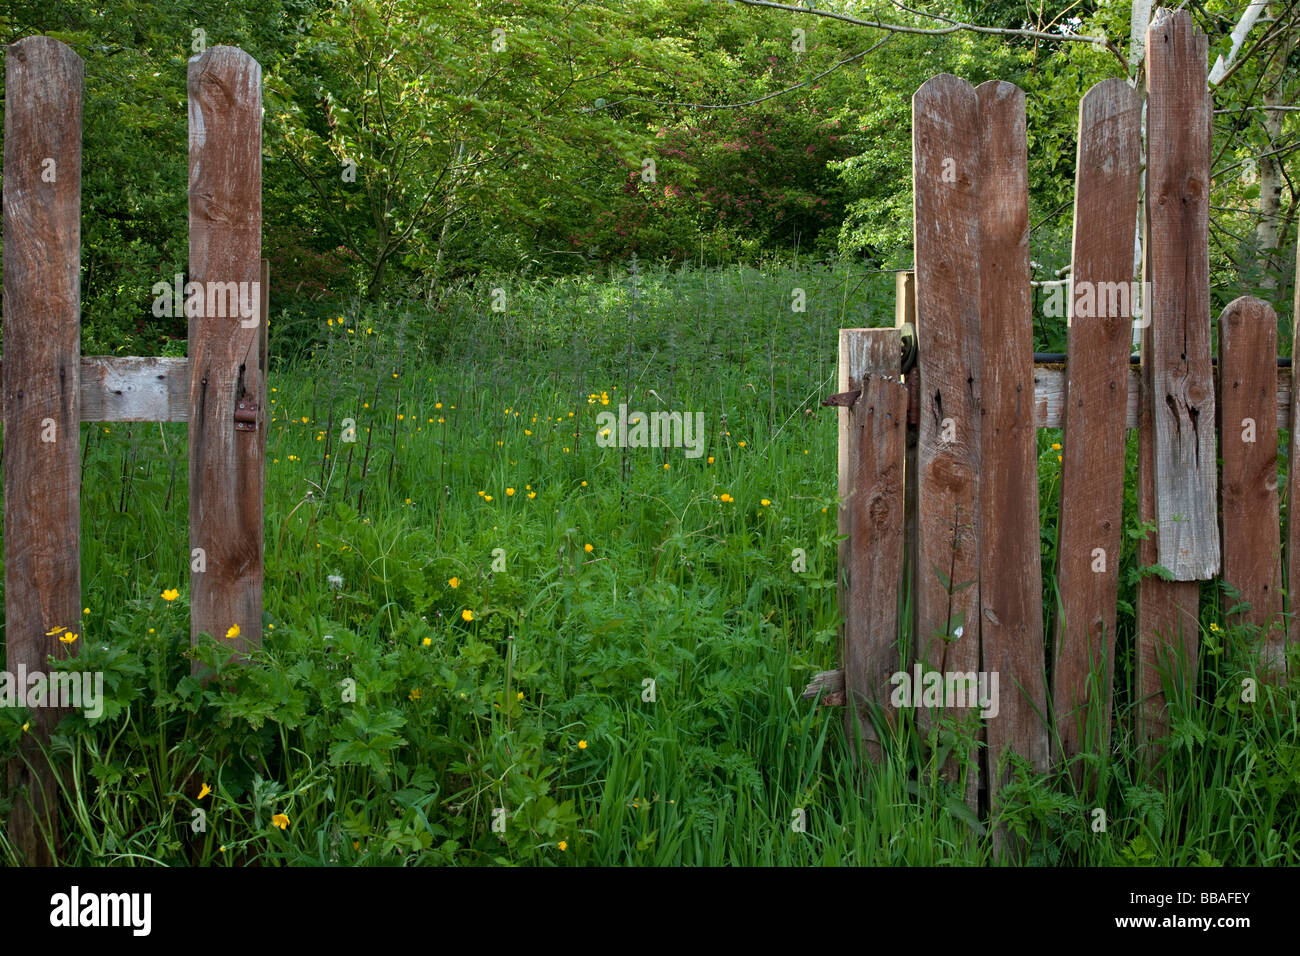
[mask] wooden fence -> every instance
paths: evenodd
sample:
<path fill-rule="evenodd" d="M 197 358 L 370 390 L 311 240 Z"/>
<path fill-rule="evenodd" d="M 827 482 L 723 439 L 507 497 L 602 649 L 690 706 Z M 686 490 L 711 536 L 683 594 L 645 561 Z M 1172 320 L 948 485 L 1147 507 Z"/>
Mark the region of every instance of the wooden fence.
<path fill-rule="evenodd" d="M 1147 151 L 1140 365 L 1131 368 L 1134 234 L 1138 217 L 1142 95 L 1120 78 L 1089 90 L 1080 107 L 1068 349 L 1064 364 L 1034 364 L 1024 96 L 1014 85 L 993 80 L 975 88 L 950 74 L 933 77 L 913 97 L 915 276 L 900 276 L 897 327 L 915 323 L 916 367 L 900 380 L 900 328 L 842 330 L 839 391 L 840 461 L 843 670 L 819 674 L 805 695 L 844 702 L 850 736 L 876 758 L 895 714 L 893 674 L 915 668 L 947 676 L 998 672 L 998 711 L 983 720 L 964 698 L 917 710 L 922 728 L 945 716 L 968 731 L 943 768 L 974 808 L 981 777 L 994 807 L 1010 773 L 1004 757 L 1015 752 L 1039 770 L 1109 745 L 1127 429 L 1139 430 L 1139 520 L 1156 528 L 1140 546 L 1139 565 L 1169 572 L 1143 575 L 1138 588 L 1135 698 L 1139 703 L 1137 735 L 1152 759 L 1168 726 L 1163 672 L 1194 682 L 1198 657 L 1199 582 L 1220 577 L 1250 606 L 1235 618 L 1259 627 L 1258 672 L 1263 680 L 1284 680 L 1287 635 L 1282 582 L 1300 582 L 1300 521 L 1290 520 L 1284 576 L 1279 515 L 1277 431 L 1298 420 L 1290 374 L 1276 358 L 1277 315 L 1260 299 L 1238 298 L 1220 315 L 1217 380 L 1211 350 L 1208 226 L 1212 116 L 1206 79 L 1207 43 L 1186 12 L 1158 17 L 1147 35 Z M 1038 430 L 1064 428 L 1056 572 L 1060 608 L 1050 642 L 1044 628 L 1039 525 Z M 900 655 L 896 596 L 911 594 L 913 646 Z M 1292 467 L 1288 500 L 1295 502 L 1300 469 Z"/>
<path fill-rule="evenodd" d="M 188 421 L 189 442 L 190 603 L 192 640 L 204 632 L 223 638 L 238 625 L 231 649 L 239 654 L 261 642 L 268 273 L 261 255 L 261 66 L 237 48 L 217 46 L 190 60 L 188 68 L 189 134 L 189 281 L 179 284 L 172 302 L 188 316 L 188 359 L 80 356 L 80 194 L 83 62 L 70 48 L 46 36 L 24 38 L 7 49 L 3 208 L 3 458 L 6 668 L 45 672 L 49 658 L 67 656 L 56 629 L 80 633 L 80 422 L 98 421 Z M 8 839 L 31 864 L 53 864 L 45 837 L 57 845 L 57 770 L 46 764 L 37 747 L 66 711 L 47 707 L 36 709 L 23 755 L 9 766 L 9 788 L 19 794 L 8 825 Z"/>

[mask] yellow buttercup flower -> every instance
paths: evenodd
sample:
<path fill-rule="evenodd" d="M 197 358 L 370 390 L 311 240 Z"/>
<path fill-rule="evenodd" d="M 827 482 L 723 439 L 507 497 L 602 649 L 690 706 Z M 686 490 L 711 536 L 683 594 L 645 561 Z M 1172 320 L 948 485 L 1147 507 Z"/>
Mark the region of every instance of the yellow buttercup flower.
<path fill-rule="evenodd" d="M 515 494 L 515 489 L 512 487 L 508 487 L 505 492 L 509 498 Z"/>
<path fill-rule="evenodd" d="M 227 631 L 225 636 L 227 640 L 232 640 L 236 638 L 240 635 L 240 626 L 236 623 L 231 626 Z"/>
<path fill-rule="evenodd" d="M 59 637 L 59 642 L 70 645 L 75 642 L 79 636 L 77 633 L 68 632 Z"/>
<path fill-rule="evenodd" d="M 771 501 L 765 498 L 760 501 L 761 506 L 767 507 L 771 505 Z"/>
<path fill-rule="evenodd" d="M 473 612 L 469 609 L 463 610 L 461 615 L 463 620 L 470 623 L 473 619 Z"/>
<path fill-rule="evenodd" d="M 210 787 L 206 782 L 202 784 L 198 797 L 199 801 L 203 799 L 212 791 Z"/>
<path fill-rule="evenodd" d="M 587 553 L 591 553 L 594 549 L 593 545 L 589 543 L 584 544 L 584 551 Z"/>
<path fill-rule="evenodd" d="M 408 694 L 408 698 L 412 703 L 421 699 L 421 688 L 415 688 Z"/>
<path fill-rule="evenodd" d="M 581 750 L 587 749 L 588 745 L 587 741 L 584 739 L 580 739 L 577 746 Z"/>
<path fill-rule="evenodd" d="M 63 632 L 67 629 L 63 626 L 58 626 L 46 632 L 46 636 L 54 636 Z"/>
<path fill-rule="evenodd" d="M 568 845 L 566 841 L 562 840 L 558 842 L 558 849 L 562 852 L 566 851 Z"/>
<path fill-rule="evenodd" d="M 530 500 L 536 497 L 536 492 L 534 492 L 530 491 L 527 496 Z"/>
<path fill-rule="evenodd" d="M 1053 443 L 1050 448 L 1054 451 L 1060 451 L 1062 447 L 1060 443 Z"/>
<path fill-rule="evenodd" d="M 178 598 L 179 594 L 178 589 L 171 588 L 173 589 L 165 589 L 161 594 L 162 599 L 170 603 Z"/>
<path fill-rule="evenodd" d="M 431 638 L 425 637 L 422 641 L 422 646 L 427 647 L 431 646 Z"/>
<path fill-rule="evenodd" d="M 454 589 L 459 587 L 460 581 L 458 577 L 452 576 L 448 581 L 448 586 Z"/>
<path fill-rule="evenodd" d="M 289 819 L 287 815 L 282 813 L 274 814 L 271 820 L 272 826 L 279 827 L 282 831 L 286 830 L 289 825 Z"/>
<path fill-rule="evenodd" d="M 516 696 L 518 701 L 522 701 L 523 700 L 525 695 L 521 690 L 520 692 L 518 692 Z"/>

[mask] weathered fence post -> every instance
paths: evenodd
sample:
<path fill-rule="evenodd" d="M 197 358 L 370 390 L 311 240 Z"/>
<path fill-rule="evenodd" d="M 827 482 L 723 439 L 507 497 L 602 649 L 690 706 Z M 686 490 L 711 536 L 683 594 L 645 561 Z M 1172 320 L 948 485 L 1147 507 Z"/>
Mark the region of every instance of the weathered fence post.
<path fill-rule="evenodd" d="M 991 808 L 997 809 L 999 788 L 1011 780 L 1010 768 L 1001 766 L 1008 751 L 1019 754 L 1041 773 L 1048 768 L 1048 751 L 1045 654 L 1042 603 L 1032 304 L 1030 280 L 1027 145 L 1024 93 L 1006 81 L 989 80 L 977 88 L 981 135 L 979 254 L 980 351 L 979 624 L 968 628 L 972 640 L 979 635 L 981 671 L 999 675 L 997 708 L 986 717 L 987 758 L 986 783 Z"/>
<path fill-rule="evenodd" d="M 1132 312 L 1133 248 L 1140 163 L 1140 96 L 1118 77 L 1096 84 L 1080 103 L 1071 277 L 1067 304 L 1068 334 L 1065 397 L 1062 407 L 1064 433 L 1057 546 L 1059 613 L 1056 623 L 1052 699 L 1062 758 L 1068 761 L 1088 745 L 1105 751 L 1109 736 L 1121 545 Z M 1099 739 L 1084 741 L 1085 732 L 1090 725 L 1099 731 Z M 1075 782 L 1083 782 L 1082 767 L 1075 766 Z"/>
<path fill-rule="evenodd" d="M 1220 563 L 1216 501 L 1215 403 L 1210 350 L 1208 219 L 1211 113 L 1206 81 L 1207 42 L 1186 11 L 1160 13 L 1147 34 L 1148 146 L 1144 288 L 1150 291 L 1142 337 L 1139 518 L 1157 524 L 1156 533 L 1141 543 L 1139 561 L 1142 566 L 1163 565 L 1173 580 L 1146 575 L 1139 584 L 1137 694 L 1140 705 L 1140 743 L 1167 734 L 1166 706 L 1160 671 L 1188 682 L 1194 681 L 1199 651 L 1198 614 L 1199 580 L 1217 573 Z M 1159 755 L 1152 746 L 1148 760 Z"/>
<path fill-rule="evenodd" d="M 1300 240 L 1297 244 L 1294 286 L 1292 326 L 1292 365 L 1290 372 L 1289 420 L 1287 514 L 1287 593 L 1286 598 L 1288 643 L 1292 644 L 1300 642 L 1300 512 L 1300 442 Z"/>
<path fill-rule="evenodd" d="M 917 498 L 916 660 L 929 671 L 965 673 L 979 670 L 979 518 L 977 510 L 980 457 L 980 336 L 979 183 L 981 160 L 978 99 L 973 86 L 958 77 L 942 73 L 923 84 L 913 96 L 913 158 L 916 309 L 921 400 L 918 439 Z M 965 768 L 965 800 L 973 809 L 977 804 L 978 769 L 973 746 L 956 748 L 942 769 L 944 777 L 955 781 Z M 980 730 L 976 712 L 945 706 L 917 716 L 924 729 L 941 716 L 973 738 Z"/>
<path fill-rule="evenodd" d="M 206 290 L 204 314 L 191 317 L 189 325 L 190 398 L 189 446 L 192 639 L 205 631 L 220 639 L 232 636 L 232 649 L 241 653 L 260 642 L 263 566 L 264 451 L 266 412 L 261 300 L 268 290 L 261 288 L 261 68 L 251 56 L 235 48 L 217 45 L 189 62 L 189 195 L 190 241 L 189 279 Z M 256 289 L 258 311 L 249 320 L 213 301 L 212 290 L 231 287 Z"/>
<path fill-rule="evenodd" d="M 879 761 L 884 753 L 870 711 L 880 708 L 891 727 L 895 716 L 890 704 L 890 676 L 900 669 L 898 604 L 903 573 L 904 457 L 908 390 L 899 380 L 900 334 L 897 329 L 841 329 L 839 340 L 839 531 L 849 536 L 840 549 L 841 576 L 848 576 L 841 603 L 845 613 L 843 649 L 846 728 L 851 742 L 871 760 Z"/>
<path fill-rule="evenodd" d="M 4 567 L 7 670 L 46 673 L 50 656 L 68 656 L 59 637 L 81 633 L 80 558 L 80 310 L 79 261 L 83 62 L 69 47 L 48 37 L 35 35 L 8 47 L 6 64 L 3 213 Z M 35 707 L 29 733 L 8 772 L 9 789 L 21 788 L 9 818 L 8 838 L 29 865 L 53 865 L 59 843 L 56 772 L 38 748 L 66 711 L 52 706 Z"/>
<path fill-rule="evenodd" d="M 1223 581 L 1240 591 L 1240 601 L 1250 604 L 1249 609 L 1229 621 L 1260 627 L 1260 669 L 1274 679 L 1285 674 L 1285 624 L 1282 618 L 1281 555 L 1277 455 L 1277 315 L 1267 302 L 1244 296 L 1229 304 L 1220 317 L 1219 406 L 1221 422 L 1220 455 L 1222 462 Z"/>

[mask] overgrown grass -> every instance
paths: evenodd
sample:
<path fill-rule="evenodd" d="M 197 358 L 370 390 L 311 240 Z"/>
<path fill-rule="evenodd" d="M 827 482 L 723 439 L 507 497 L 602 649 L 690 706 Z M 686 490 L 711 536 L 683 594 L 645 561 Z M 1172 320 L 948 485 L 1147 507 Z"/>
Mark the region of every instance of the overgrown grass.
<path fill-rule="evenodd" d="M 1080 793 L 1068 772 L 1017 775 L 996 820 L 979 820 L 935 773 L 931 744 L 904 713 L 881 766 L 854 768 L 838 708 L 815 707 L 798 696 L 814 672 L 837 666 L 835 416 L 818 402 L 833 389 L 837 328 L 893 323 L 893 276 L 777 264 L 763 269 L 663 272 L 542 283 L 503 279 L 451 290 L 438 305 L 354 309 L 317 319 L 302 311 L 273 318 L 266 535 L 265 643 L 254 667 L 225 667 L 219 636 L 198 651 L 221 675 L 206 686 L 190 678 L 184 426 L 85 426 L 81 654 L 64 666 L 105 672 L 110 700 L 101 720 L 68 717 L 52 745 L 65 765 L 64 862 L 204 864 L 975 864 L 992 862 L 994 830 L 1021 836 L 1014 861 L 1054 864 L 1293 864 L 1300 861 L 1300 759 L 1295 695 L 1264 686 L 1256 704 L 1241 701 L 1251 635 L 1227 626 L 1216 599 L 1204 601 L 1201 669 L 1195 684 L 1171 683 L 1170 737 L 1153 773 L 1135 747 L 1132 683 L 1135 521 L 1129 501 L 1116 666 L 1117 706 L 1109 749 L 1088 756 L 1089 791 Z M 703 411 L 707 445 L 698 459 L 674 449 L 599 447 L 596 416 L 626 402 L 639 413 Z M 1059 432 L 1040 432 L 1045 611 L 1052 627 Z M 0 759 L 15 753 L 27 712 L 0 708 Z"/>

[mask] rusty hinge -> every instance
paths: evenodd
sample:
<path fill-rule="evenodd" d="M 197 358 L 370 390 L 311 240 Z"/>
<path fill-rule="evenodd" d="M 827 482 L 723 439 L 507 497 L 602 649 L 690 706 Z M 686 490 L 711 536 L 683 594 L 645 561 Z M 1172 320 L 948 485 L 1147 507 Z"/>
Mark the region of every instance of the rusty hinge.
<path fill-rule="evenodd" d="M 258 404 L 244 400 L 239 400 L 234 413 L 235 431 L 255 431 L 257 427 Z"/>

